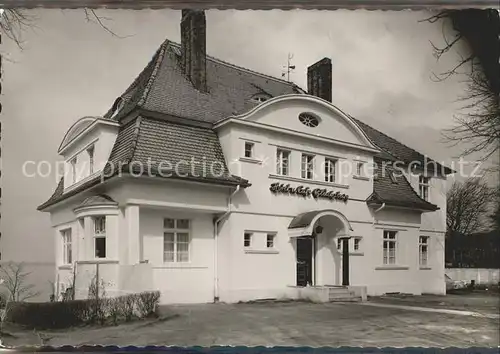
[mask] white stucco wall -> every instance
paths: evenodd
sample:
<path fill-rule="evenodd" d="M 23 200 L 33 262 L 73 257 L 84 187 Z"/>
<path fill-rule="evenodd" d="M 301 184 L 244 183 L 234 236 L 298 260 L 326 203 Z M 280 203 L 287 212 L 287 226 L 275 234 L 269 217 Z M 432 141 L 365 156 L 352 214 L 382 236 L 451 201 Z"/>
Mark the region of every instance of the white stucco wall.
<path fill-rule="evenodd" d="M 342 281 L 342 254 L 337 248 L 337 236 L 346 234 L 361 239 L 359 250 L 353 250 L 354 239 L 350 239 L 350 285 L 367 287 L 369 296 L 390 292 L 421 293 L 444 293 L 444 252 L 445 178 L 431 179 L 430 201 L 440 207 L 441 211 L 422 215 L 420 211 L 386 208 L 375 214 L 365 201 L 373 191 L 373 179 L 355 177 L 355 162 L 362 161 L 370 165 L 375 151 L 365 137 L 343 117 L 341 112 L 306 99 L 273 105 L 242 118 L 243 123 L 230 123 L 217 129 L 226 160 L 232 173 L 249 180 L 252 185 L 239 191 L 233 198 L 227 218 L 220 223 L 218 237 L 214 238 L 214 219 L 225 213 L 231 188 L 156 178 L 122 178 L 101 189 L 118 203 L 117 211 L 108 217 L 107 264 L 102 265 L 103 272 L 119 293 L 160 290 L 162 303 L 198 303 L 211 302 L 218 297 L 220 301 L 232 302 L 256 299 L 285 297 L 296 284 L 296 241 L 290 234 L 288 227 L 292 219 L 299 214 L 315 210 L 335 210 L 346 217 L 353 230 L 346 230 L 341 220 L 331 215 L 317 221 L 324 228 L 316 244 L 314 279 L 315 285 L 340 285 Z M 90 268 L 95 267 L 91 237 L 77 222 L 73 209 L 90 192 L 63 204 L 51 213 L 56 241 L 56 262 L 60 265 L 62 254 L 61 228 L 72 227 L 78 237 L 73 253 Z M 163 218 L 191 219 L 190 261 L 183 263 L 164 263 L 163 258 Z M 269 189 L 272 183 L 323 189 L 349 195 L 348 202 L 272 193 Z M 383 230 L 398 231 L 396 265 L 383 266 Z M 276 151 L 278 147 L 291 150 L 289 176 L 279 176 L 276 172 Z M 344 170 L 337 169 L 338 179 L 333 183 L 325 182 L 323 164 L 326 157 L 336 158 Z M 301 179 L 301 153 L 315 154 L 314 180 Z M 429 264 L 425 268 L 419 267 L 419 236 L 429 236 Z M 304 127 L 296 117 L 303 111 L 315 114 L 322 119 L 318 128 Z M 252 158 L 244 158 L 245 140 L 255 144 Z M 244 247 L 244 232 L 252 233 L 252 246 Z M 268 233 L 275 235 L 274 247 L 268 248 L 265 241 Z M 65 267 L 58 270 L 59 278 L 67 276 Z M 419 181 L 409 180 L 417 190 Z M 88 218 L 85 230 L 92 228 Z"/>
<path fill-rule="evenodd" d="M 187 213 L 141 208 L 140 213 L 140 231 L 144 252 L 142 258 L 152 267 L 154 288 L 161 292 L 161 301 L 167 303 L 195 303 L 212 302 L 214 298 L 214 242 L 212 216 L 208 214 Z M 184 219 L 189 219 L 191 223 L 190 235 L 191 239 L 189 254 L 189 262 L 177 263 L 165 263 L 163 259 L 163 218 Z"/>
<path fill-rule="evenodd" d="M 94 164 L 92 176 L 97 175 L 102 169 L 108 160 L 118 133 L 118 126 L 99 124 L 89 130 L 76 137 L 74 141 L 63 151 L 62 155 L 65 162 L 64 167 L 65 177 L 64 184 L 65 189 L 70 187 L 79 185 L 89 179 L 90 175 L 90 159 L 87 150 L 90 146 L 94 145 Z M 76 157 L 77 161 L 75 168 L 76 174 L 75 179 L 76 183 L 73 183 L 73 174 L 70 162 Z"/>

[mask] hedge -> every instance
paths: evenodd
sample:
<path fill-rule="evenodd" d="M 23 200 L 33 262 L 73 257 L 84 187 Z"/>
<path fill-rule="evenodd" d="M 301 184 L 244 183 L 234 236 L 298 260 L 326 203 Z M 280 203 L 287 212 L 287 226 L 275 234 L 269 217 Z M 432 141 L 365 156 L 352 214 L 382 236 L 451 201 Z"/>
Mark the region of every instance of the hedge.
<path fill-rule="evenodd" d="M 157 316 L 157 312 L 160 296 L 159 291 L 153 292 L 146 292 L 110 298 L 79 300 L 74 300 L 58 302 L 45 302 L 41 303 L 31 302 L 10 302 L 7 306 L 7 321 L 13 323 L 36 329 L 59 329 L 90 324 L 117 324 L 126 321 L 130 321 L 136 318 L 143 318 Z"/>

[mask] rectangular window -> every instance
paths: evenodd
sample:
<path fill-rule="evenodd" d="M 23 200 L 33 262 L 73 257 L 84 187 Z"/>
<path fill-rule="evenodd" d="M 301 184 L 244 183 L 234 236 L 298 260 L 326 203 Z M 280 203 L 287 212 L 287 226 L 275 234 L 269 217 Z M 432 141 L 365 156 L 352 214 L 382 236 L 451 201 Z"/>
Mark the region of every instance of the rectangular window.
<path fill-rule="evenodd" d="M 332 183 L 336 181 L 336 165 L 337 161 L 336 160 L 327 158 L 326 160 L 325 158 L 325 181 L 328 182 L 332 182 Z"/>
<path fill-rule="evenodd" d="M 67 229 L 62 231 L 61 230 L 63 245 L 63 264 L 71 264 L 73 260 L 72 259 L 72 231 L 71 229 Z"/>
<path fill-rule="evenodd" d="M 106 258 L 106 216 L 98 216 L 93 218 L 94 226 L 94 254 L 95 258 Z"/>
<path fill-rule="evenodd" d="M 385 230 L 383 234 L 383 264 L 392 265 L 396 264 L 396 238 L 397 232 L 395 231 L 389 231 Z"/>
<path fill-rule="evenodd" d="M 429 237 L 427 236 L 420 236 L 419 239 L 419 265 L 422 266 L 427 266 L 428 264 L 428 257 Z"/>
<path fill-rule="evenodd" d="M 274 248 L 274 246 L 275 234 L 267 234 L 267 248 Z"/>
<path fill-rule="evenodd" d="M 94 144 L 87 149 L 87 152 L 89 156 L 89 172 L 91 175 L 94 171 Z"/>
<path fill-rule="evenodd" d="M 250 247 L 251 245 L 252 233 L 244 233 L 244 247 Z"/>
<path fill-rule="evenodd" d="M 313 179 L 314 163 L 314 155 L 302 154 L 301 175 L 302 178 L 309 179 Z"/>
<path fill-rule="evenodd" d="M 364 174 L 364 164 L 365 166 L 364 162 L 357 162 L 356 165 L 356 175 L 359 176 L 363 176 Z"/>
<path fill-rule="evenodd" d="M 429 200 L 429 187 L 430 177 L 426 177 L 421 175 L 419 177 L 419 194 L 421 198 L 427 201 Z"/>
<path fill-rule="evenodd" d="M 190 220 L 186 219 L 175 219 L 165 218 L 164 221 L 164 262 L 189 262 L 190 256 Z"/>
<path fill-rule="evenodd" d="M 353 248 L 355 251 L 359 251 L 360 247 L 360 243 L 361 239 L 359 238 L 354 238 L 354 243 Z"/>
<path fill-rule="evenodd" d="M 244 156 L 248 158 L 249 158 L 253 157 L 253 153 L 254 145 L 252 142 L 245 142 L 245 147 Z"/>
<path fill-rule="evenodd" d="M 290 151 L 283 150 L 278 148 L 277 153 L 277 162 L 276 160 L 277 166 L 277 174 L 279 175 L 283 175 L 288 176 L 289 174 Z"/>

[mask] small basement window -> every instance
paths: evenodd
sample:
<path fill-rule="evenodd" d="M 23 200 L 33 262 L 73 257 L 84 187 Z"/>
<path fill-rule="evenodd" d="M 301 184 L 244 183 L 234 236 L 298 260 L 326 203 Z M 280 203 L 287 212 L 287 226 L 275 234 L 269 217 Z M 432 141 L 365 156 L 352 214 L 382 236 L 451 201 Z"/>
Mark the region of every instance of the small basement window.
<path fill-rule="evenodd" d="M 298 118 L 301 123 L 309 127 L 317 127 L 319 124 L 319 119 L 315 116 L 309 113 L 300 113 Z"/>

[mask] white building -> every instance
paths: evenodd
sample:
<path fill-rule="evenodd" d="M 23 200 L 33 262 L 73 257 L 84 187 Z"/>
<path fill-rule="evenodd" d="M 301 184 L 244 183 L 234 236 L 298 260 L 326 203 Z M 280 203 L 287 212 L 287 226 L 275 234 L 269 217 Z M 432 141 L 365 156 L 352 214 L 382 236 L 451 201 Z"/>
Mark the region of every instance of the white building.
<path fill-rule="evenodd" d="M 88 283 L 99 265 L 99 276 L 107 282 L 107 292 L 117 294 L 147 290 L 161 290 L 161 303 L 231 302 L 265 298 L 296 297 L 305 290 L 322 293 L 321 286 L 352 286 L 358 295 L 365 288 L 369 296 L 392 292 L 444 294 L 445 290 L 444 271 L 444 241 L 446 208 L 445 183 L 450 170 L 341 111 L 331 103 L 331 62 L 326 58 L 308 68 L 308 94 L 296 85 L 206 56 L 205 43 L 205 16 L 203 12 L 183 11 L 181 45 L 165 40 L 147 66 L 104 117 L 85 117 L 76 122 L 65 135 L 59 149 L 67 164 L 67 171 L 53 195 L 38 209 L 50 213 L 56 241 L 56 275 L 60 290 L 71 285 L 71 272 L 76 274 L 75 285 L 77 297 L 86 296 Z M 375 174 L 369 170 L 376 163 Z"/>

